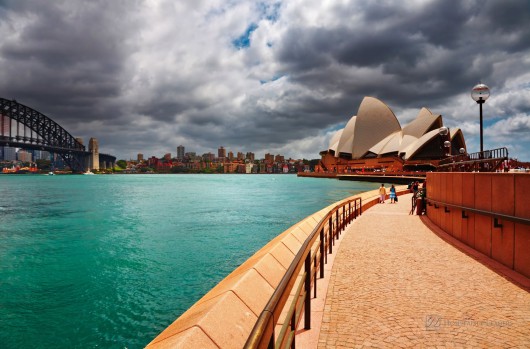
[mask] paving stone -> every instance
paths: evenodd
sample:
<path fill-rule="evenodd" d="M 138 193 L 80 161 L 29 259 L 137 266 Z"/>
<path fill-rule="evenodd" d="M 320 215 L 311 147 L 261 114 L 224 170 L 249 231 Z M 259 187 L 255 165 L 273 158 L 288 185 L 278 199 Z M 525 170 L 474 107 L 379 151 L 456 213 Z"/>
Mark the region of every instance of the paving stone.
<path fill-rule="evenodd" d="M 368 347 L 385 348 L 403 347 L 431 348 L 470 348 L 507 347 L 530 348 L 530 294 L 440 239 L 416 215 L 409 215 L 411 195 L 404 195 L 397 204 L 379 204 L 371 208 L 349 226 L 341 239 L 341 243 L 332 268 L 317 348 L 325 349 L 334 347 L 347 348 Z"/>

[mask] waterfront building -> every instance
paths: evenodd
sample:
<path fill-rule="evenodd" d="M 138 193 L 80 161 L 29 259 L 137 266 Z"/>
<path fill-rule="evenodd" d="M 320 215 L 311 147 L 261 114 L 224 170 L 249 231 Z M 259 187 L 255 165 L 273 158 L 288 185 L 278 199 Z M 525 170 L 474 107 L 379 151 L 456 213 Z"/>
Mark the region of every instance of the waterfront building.
<path fill-rule="evenodd" d="M 185 156 L 185 147 L 183 145 L 179 145 L 177 148 L 177 159 L 182 160 L 180 161 L 184 160 Z"/>
<path fill-rule="evenodd" d="M 144 159 L 144 155 L 140 153 L 137 154 L 137 159 L 138 163 L 142 162 Z"/>
<path fill-rule="evenodd" d="M 254 166 L 252 162 L 249 162 L 245 163 L 245 173 L 248 174 L 252 173 L 253 166 Z"/>
<path fill-rule="evenodd" d="M 228 159 L 230 162 L 234 160 L 234 154 L 231 150 L 229 153 L 228 151 Z"/>
<path fill-rule="evenodd" d="M 360 104 L 357 114 L 349 119 L 345 127 L 334 134 L 329 143 L 328 149 L 319 153 L 322 157 L 319 165 L 316 166 L 317 171 L 325 171 L 342 173 L 346 172 L 369 171 L 382 171 L 399 172 L 405 170 L 421 170 L 426 171 L 434 169 L 439 160 L 447 156 L 445 152 L 455 155 L 462 149 L 466 150 L 466 145 L 462 131 L 458 128 L 451 128 L 446 136 L 442 136 L 440 132 L 443 127 L 442 115 L 434 114 L 427 108 L 422 108 L 414 120 L 402 128 L 393 111 L 384 102 L 372 97 L 365 97 Z M 449 150 L 444 147 L 444 141 L 450 142 Z"/>
<path fill-rule="evenodd" d="M 214 158 L 214 154 L 210 152 L 206 153 L 202 155 L 203 161 L 208 162 L 213 162 L 215 157 Z"/>
<path fill-rule="evenodd" d="M 265 161 L 269 163 L 273 163 L 274 161 L 274 155 L 269 153 L 266 153 L 265 156 Z"/>
<path fill-rule="evenodd" d="M 223 164 L 223 172 L 226 173 L 235 173 L 237 170 L 239 163 L 232 162 L 228 162 Z"/>
<path fill-rule="evenodd" d="M 238 152 L 237 155 L 237 160 L 243 161 L 245 160 L 245 156 L 242 152 Z"/>
<path fill-rule="evenodd" d="M 246 155 L 245 159 L 247 159 L 251 161 L 254 161 L 255 159 L 255 154 L 252 152 L 247 152 Z"/>
<path fill-rule="evenodd" d="M 285 161 L 285 160 L 284 156 L 283 156 L 279 154 L 278 153 L 275 157 L 275 162 L 281 163 Z"/>
<path fill-rule="evenodd" d="M 170 161 L 171 159 L 171 153 L 166 153 L 163 157 L 164 160 L 166 161 Z"/>

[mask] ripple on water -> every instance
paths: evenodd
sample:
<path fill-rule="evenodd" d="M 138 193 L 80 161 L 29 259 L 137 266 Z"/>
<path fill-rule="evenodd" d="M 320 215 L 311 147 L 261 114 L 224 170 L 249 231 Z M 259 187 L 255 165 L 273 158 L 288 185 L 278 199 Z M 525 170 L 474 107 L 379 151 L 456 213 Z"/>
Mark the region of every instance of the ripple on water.
<path fill-rule="evenodd" d="M 356 191 L 375 189 L 378 185 L 277 175 L 252 176 L 240 175 L 213 176 L 183 175 L 174 176 L 129 175 L 125 176 L 4 176 L 0 178 L 0 341 L 3 347 L 80 348 L 139 348 L 144 346 L 224 277 L 275 236 L 304 217 Z"/>

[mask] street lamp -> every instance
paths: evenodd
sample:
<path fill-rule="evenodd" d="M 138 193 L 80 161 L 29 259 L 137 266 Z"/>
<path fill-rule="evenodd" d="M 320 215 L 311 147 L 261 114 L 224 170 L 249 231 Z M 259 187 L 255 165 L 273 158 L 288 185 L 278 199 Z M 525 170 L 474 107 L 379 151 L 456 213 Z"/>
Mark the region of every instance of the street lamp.
<path fill-rule="evenodd" d="M 480 83 L 473 87 L 471 92 L 471 96 L 473 100 L 474 100 L 479 104 L 480 108 L 480 151 L 482 155 L 483 149 L 483 121 L 482 104 L 487 100 L 490 95 L 490 91 L 488 86 L 484 84 Z"/>
<path fill-rule="evenodd" d="M 446 139 L 443 143 L 444 151 L 444 155 L 446 156 L 450 156 L 451 154 L 451 148 L 450 150 L 451 144 L 449 134 L 449 129 L 446 127 L 441 127 L 439 130 L 439 134 L 442 138 L 443 139 L 441 140 Z"/>

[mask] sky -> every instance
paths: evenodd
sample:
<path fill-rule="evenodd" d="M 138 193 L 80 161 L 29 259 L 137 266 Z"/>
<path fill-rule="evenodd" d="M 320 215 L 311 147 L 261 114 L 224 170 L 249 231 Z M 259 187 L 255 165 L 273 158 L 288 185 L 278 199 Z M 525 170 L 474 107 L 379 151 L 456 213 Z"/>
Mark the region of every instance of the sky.
<path fill-rule="evenodd" d="M 148 156 L 176 155 L 177 146 L 184 145 L 187 152 L 216 153 L 220 145 L 235 153 L 253 151 L 259 159 L 267 152 L 293 158 L 319 159 L 319 152 L 326 149 L 332 134 L 354 116 L 364 95 L 383 100 L 395 113 L 402 126 L 412 120 L 423 106 L 443 116 L 445 126 L 462 128 L 469 152 L 479 151 L 479 107 L 470 97 L 470 90 L 481 81 L 491 88 L 491 96 L 484 105 L 484 149 L 507 146 L 511 157 L 530 162 L 530 0 L 481 1 L 477 0 L 401 0 L 397 1 L 313 0 L 248 1 L 242 0 L 91 0 L 0 0 L 0 97 L 12 99 L 39 111 L 57 122 L 75 137 L 98 138 L 101 152 L 114 155 L 121 159 L 136 158 L 138 152 Z"/>

